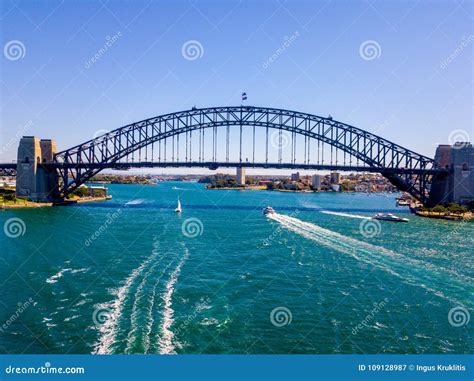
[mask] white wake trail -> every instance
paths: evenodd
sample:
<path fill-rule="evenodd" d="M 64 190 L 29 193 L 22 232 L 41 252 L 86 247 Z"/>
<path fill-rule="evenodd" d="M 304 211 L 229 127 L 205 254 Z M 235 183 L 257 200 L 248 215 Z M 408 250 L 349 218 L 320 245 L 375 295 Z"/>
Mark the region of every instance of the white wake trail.
<path fill-rule="evenodd" d="M 160 354 L 175 354 L 174 338 L 174 334 L 171 327 L 174 322 L 174 311 L 172 308 L 172 300 L 175 289 L 174 287 L 177 281 L 183 265 L 189 257 L 189 250 L 184 246 L 185 253 L 175 269 L 171 275 L 169 280 L 166 285 L 166 290 L 162 297 L 164 302 L 163 313 L 163 319 L 161 329 L 162 336 L 159 340 L 158 345 Z"/>
<path fill-rule="evenodd" d="M 403 282 L 411 285 L 415 285 L 424 289 L 452 302 L 463 304 L 456 300 L 449 297 L 429 286 L 426 283 L 433 285 L 445 284 L 446 288 L 456 289 L 465 293 L 466 289 L 462 282 L 460 283 L 452 279 L 444 278 L 447 273 L 456 276 L 460 275 L 448 269 L 435 266 L 420 260 L 414 259 L 382 247 L 373 245 L 353 238 L 342 235 L 314 224 L 302 221 L 296 218 L 275 213 L 267 216 L 278 222 L 285 228 L 328 248 L 347 254 L 358 260 L 377 267 L 397 277 L 401 278 Z M 399 271 L 404 271 L 402 275 Z"/>
<path fill-rule="evenodd" d="M 365 219 L 369 220 L 372 219 L 371 217 L 353 214 L 351 214 L 339 212 L 330 211 L 322 210 L 321 213 L 332 215 L 340 216 L 345 217 L 353 218 L 358 219 Z"/>
<path fill-rule="evenodd" d="M 108 354 L 112 353 L 112 346 L 116 341 L 119 325 L 119 321 L 123 313 L 122 308 L 131 287 L 137 278 L 142 274 L 144 270 L 158 255 L 158 251 L 154 250 L 152 255 L 150 256 L 135 269 L 131 273 L 124 283 L 116 292 L 116 299 L 112 302 L 99 305 L 96 309 L 102 309 L 108 311 L 108 317 L 106 321 L 99 326 L 100 337 L 94 348 L 94 353 L 99 354 Z"/>

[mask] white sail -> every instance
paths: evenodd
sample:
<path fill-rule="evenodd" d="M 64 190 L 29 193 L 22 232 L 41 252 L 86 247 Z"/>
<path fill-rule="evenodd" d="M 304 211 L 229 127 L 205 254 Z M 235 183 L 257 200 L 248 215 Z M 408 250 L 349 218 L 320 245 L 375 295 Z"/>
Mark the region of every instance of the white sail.
<path fill-rule="evenodd" d="M 177 208 L 174 210 L 177 212 L 181 212 L 182 210 L 181 204 L 179 199 L 178 197 L 178 201 Z"/>

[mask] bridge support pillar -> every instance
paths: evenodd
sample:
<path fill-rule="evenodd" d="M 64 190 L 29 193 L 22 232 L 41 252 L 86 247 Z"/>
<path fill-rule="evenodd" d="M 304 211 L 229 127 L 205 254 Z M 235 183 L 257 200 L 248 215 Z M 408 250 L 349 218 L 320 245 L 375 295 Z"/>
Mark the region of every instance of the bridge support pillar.
<path fill-rule="evenodd" d="M 56 149 L 56 144 L 53 140 L 45 139 L 40 140 L 36 137 L 32 136 L 25 136 L 20 141 L 17 158 L 17 170 L 16 193 L 17 197 L 39 202 L 48 202 L 54 199 L 58 181 L 55 169 L 46 168 L 43 164 L 52 162 Z"/>
<path fill-rule="evenodd" d="M 238 185 L 245 185 L 246 183 L 246 172 L 245 168 L 241 167 L 237 167 L 236 172 L 236 181 Z"/>
<path fill-rule="evenodd" d="M 461 204 L 466 204 L 474 199 L 474 149 L 470 143 L 457 143 L 453 146 L 447 145 L 441 145 L 437 147 L 435 159 L 439 164 L 441 168 L 448 169 L 450 173 L 448 175 L 437 177 L 433 179 L 428 202 L 428 206 L 434 206 L 440 203 L 446 203 L 453 202 Z"/>

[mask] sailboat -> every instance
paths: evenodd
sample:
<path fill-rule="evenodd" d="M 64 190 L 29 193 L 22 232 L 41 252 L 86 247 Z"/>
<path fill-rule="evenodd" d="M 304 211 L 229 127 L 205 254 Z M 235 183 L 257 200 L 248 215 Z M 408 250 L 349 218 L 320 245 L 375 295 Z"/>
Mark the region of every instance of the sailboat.
<path fill-rule="evenodd" d="M 180 199 L 178 198 L 177 208 L 175 210 L 176 213 L 181 213 L 182 211 L 181 202 L 180 204 Z"/>

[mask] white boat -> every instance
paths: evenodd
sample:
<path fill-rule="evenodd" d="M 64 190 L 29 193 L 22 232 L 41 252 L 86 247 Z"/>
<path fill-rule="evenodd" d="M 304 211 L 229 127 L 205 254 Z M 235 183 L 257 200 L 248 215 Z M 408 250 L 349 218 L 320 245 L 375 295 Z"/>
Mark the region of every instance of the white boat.
<path fill-rule="evenodd" d="M 275 211 L 272 207 L 268 206 L 267 207 L 263 209 L 263 214 L 265 215 L 274 214 L 275 212 Z"/>
<path fill-rule="evenodd" d="M 378 213 L 372 218 L 379 220 L 395 222 L 408 222 L 409 220 L 405 218 L 398 217 L 391 213 Z"/>
<path fill-rule="evenodd" d="M 180 204 L 180 199 L 178 198 L 177 208 L 175 210 L 176 213 L 181 213 L 182 211 L 181 202 Z"/>

